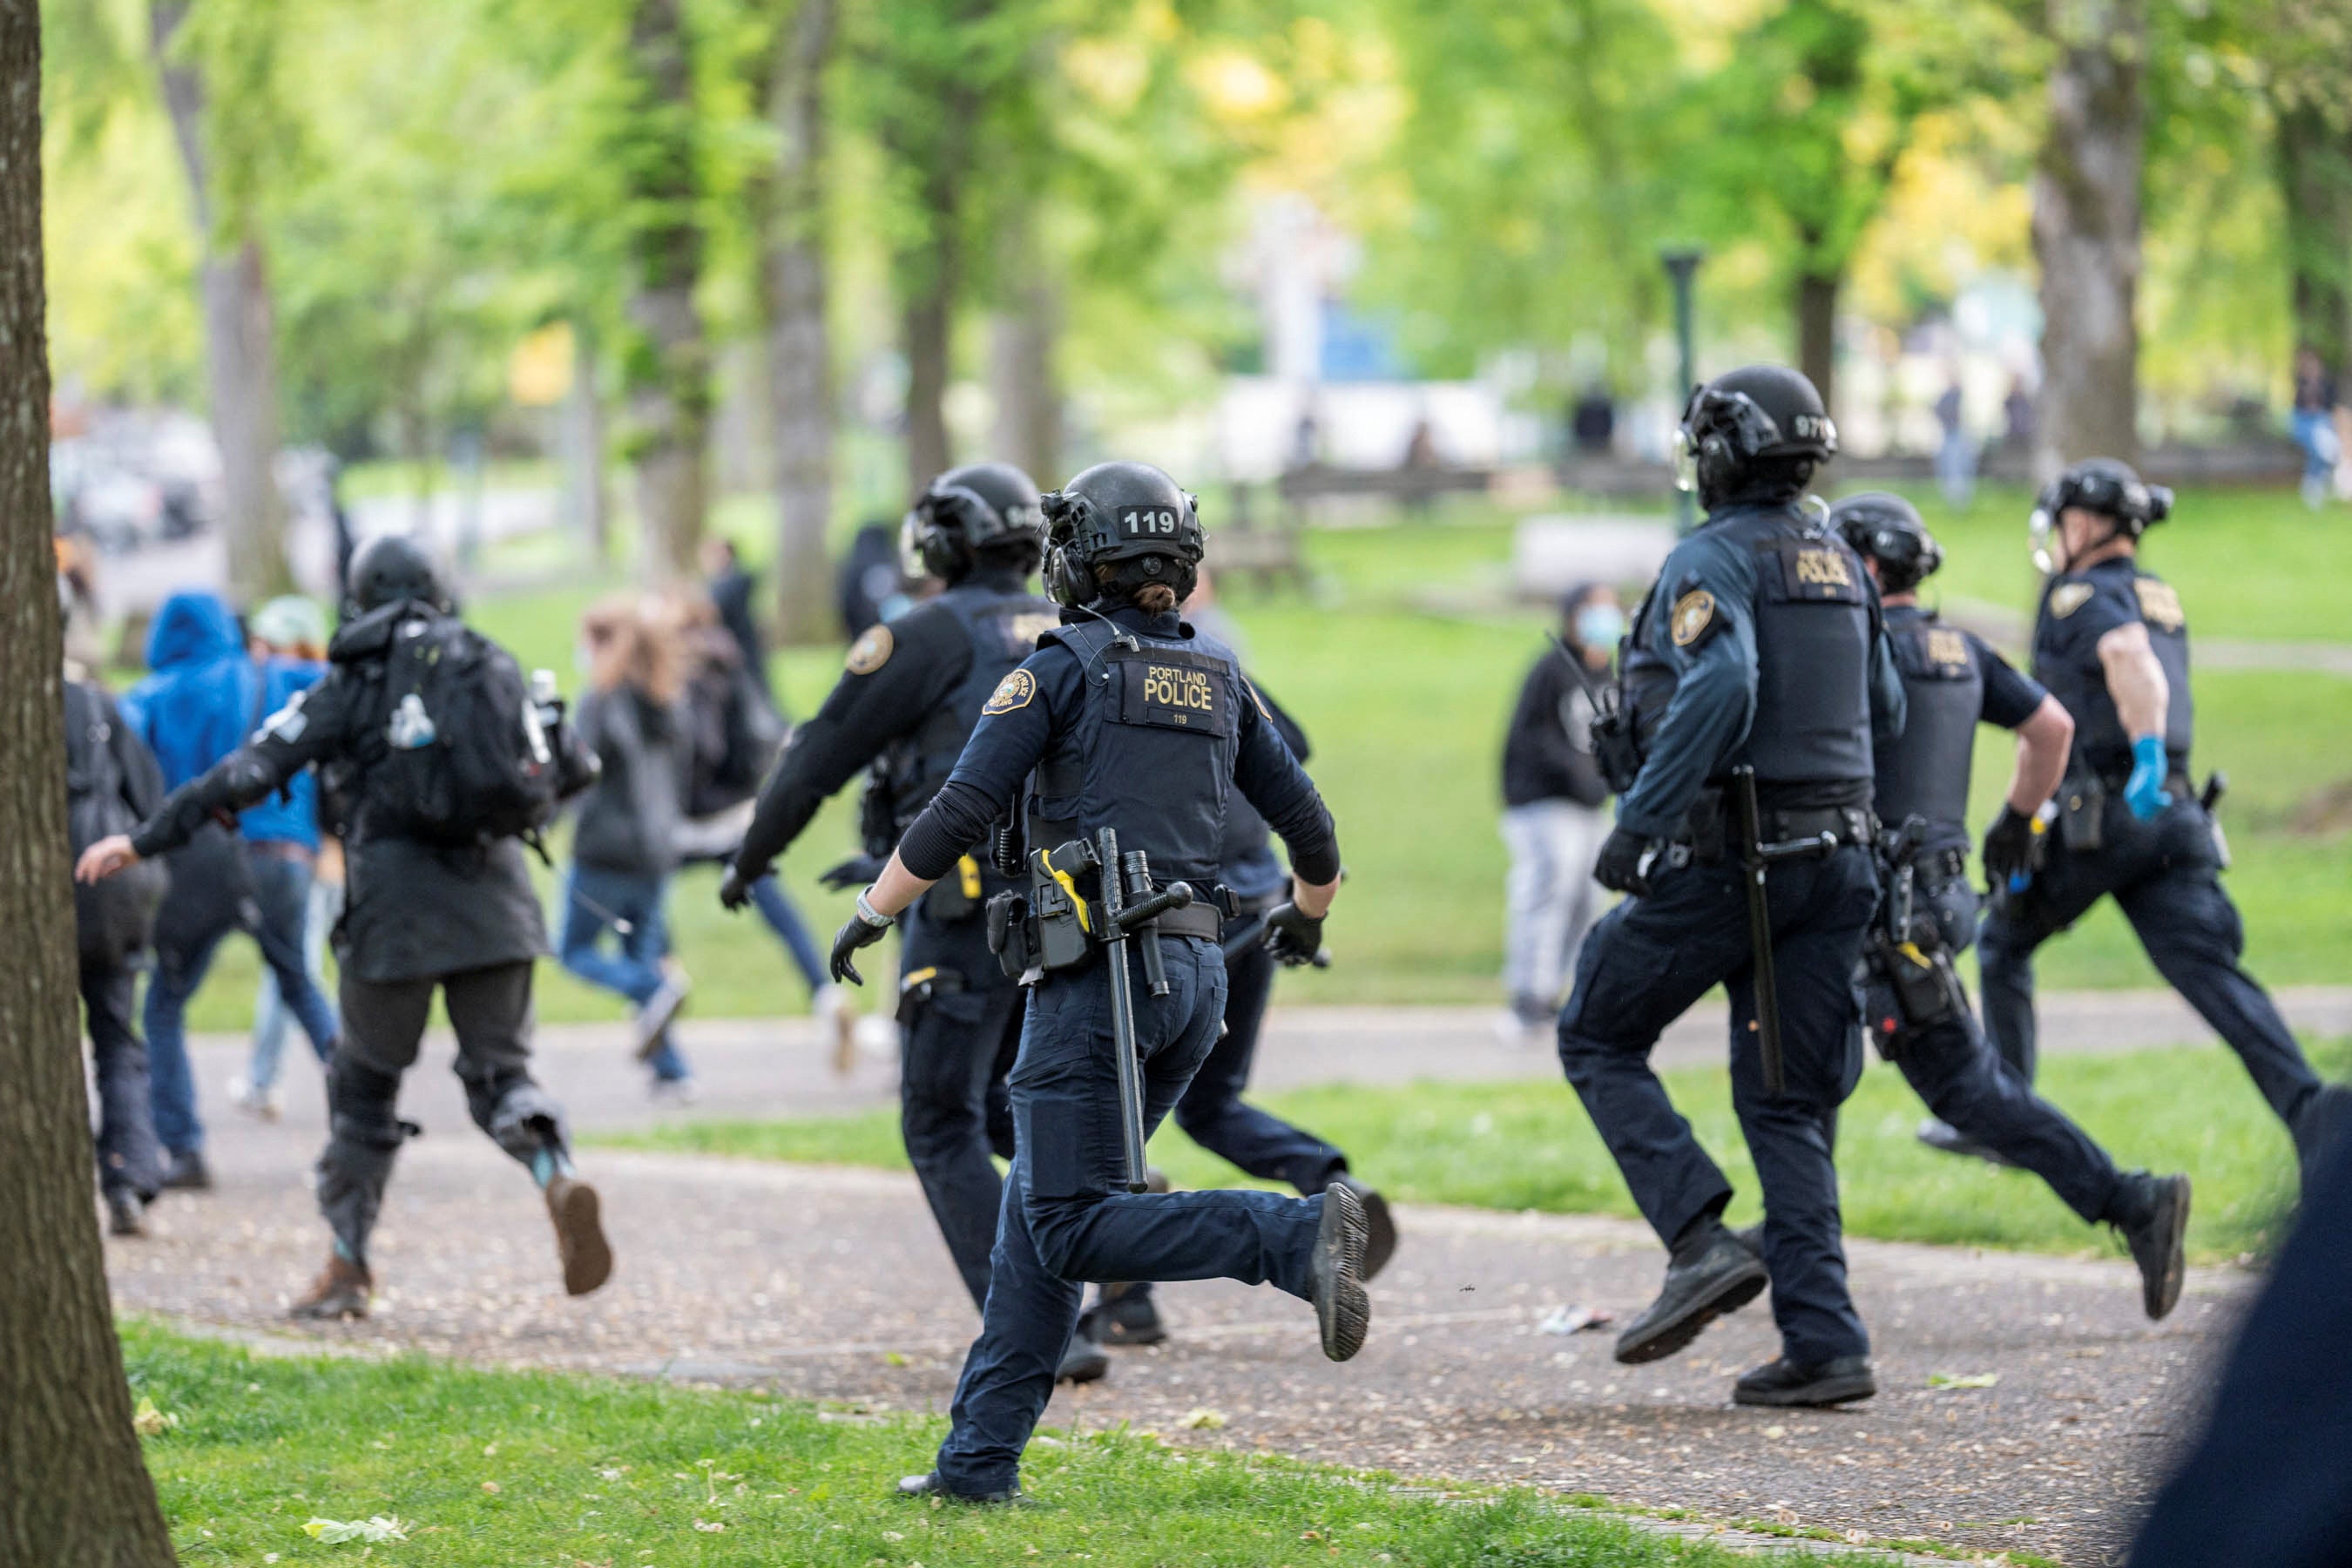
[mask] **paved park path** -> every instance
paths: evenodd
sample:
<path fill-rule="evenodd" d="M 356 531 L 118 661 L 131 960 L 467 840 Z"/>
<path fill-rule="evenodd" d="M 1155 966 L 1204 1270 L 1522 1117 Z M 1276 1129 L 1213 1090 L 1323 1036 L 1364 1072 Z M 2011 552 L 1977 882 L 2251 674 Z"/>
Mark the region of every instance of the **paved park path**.
<path fill-rule="evenodd" d="M 1655 1287 L 1660 1254 L 1644 1228 L 1623 1221 L 1406 1207 L 1400 1256 L 1374 1287 L 1375 1328 L 1364 1354 L 1344 1368 L 1320 1359 L 1307 1307 L 1272 1291 L 1210 1282 L 1167 1290 L 1175 1343 L 1120 1356 L 1104 1385 L 1058 1394 L 1049 1423 L 1133 1423 L 1172 1438 L 1388 1468 L 1411 1479 L 1517 1482 L 1722 1521 L 1758 1520 L 2102 1563 L 2118 1551 L 2250 1282 L 2235 1270 L 2195 1271 L 2180 1309 L 2162 1326 L 2145 1322 L 2128 1265 L 1863 1242 L 1851 1247 L 1857 1294 L 1876 1335 L 1882 1395 L 1846 1413 L 1764 1415 L 1730 1406 L 1728 1380 L 1774 1349 L 1761 1304 L 1717 1327 L 1682 1357 L 1640 1369 L 1615 1365 L 1604 1333 L 1554 1337 L 1538 1325 L 1566 1303 L 1635 1312 Z M 620 1266 L 611 1285 L 582 1302 L 560 1295 L 545 1223 L 530 1184 L 467 1123 L 444 1040 L 430 1046 L 402 1107 L 430 1131 L 405 1150 L 377 1241 L 383 1310 L 371 1324 L 292 1331 L 280 1314 L 323 1254 L 304 1175 L 321 1138 L 310 1067 L 296 1063 L 287 1120 L 273 1127 L 229 1118 L 219 1088 L 236 1063 L 227 1041 L 197 1048 L 219 1190 L 164 1199 L 150 1239 L 109 1244 L 118 1304 L 234 1329 L 296 1331 L 332 1344 L 411 1347 L 469 1359 L 763 1387 L 884 1411 L 943 1411 L 974 1323 L 910 1176 L 593 1151 Z M 1302 1010 L 1277 1013 L 1265 1075 L 1269 1083 L 1546 1074 L 1546 1055 L 1500 1047 L 1470 1011 Z M 702 1115 L 854 1108 L 887 1094 L 874 1063 L 845 1086 L 830 1080 L 813 1026 L 792 1022 L 687 1026 L 707 1090 Z M 614 1029 L 549 1030 L 544 1075 L 589 1128 L 642 1125 L 651 1115 Z M 2161 999 L 2128 994 L 2053 1005 L 2047 1036 L 2079 1048 L 2189 1037 Z M 2286 998 L 2300 1026 L 2343 1030 L 2352 992 L 2308 991 Z M 1990 1388 L 1932 1391 L 1936 1373 L 1999 1375 Z M 1705 1027 L 1678 1037 L 1670 1055 L 1705 1058 Z"/>

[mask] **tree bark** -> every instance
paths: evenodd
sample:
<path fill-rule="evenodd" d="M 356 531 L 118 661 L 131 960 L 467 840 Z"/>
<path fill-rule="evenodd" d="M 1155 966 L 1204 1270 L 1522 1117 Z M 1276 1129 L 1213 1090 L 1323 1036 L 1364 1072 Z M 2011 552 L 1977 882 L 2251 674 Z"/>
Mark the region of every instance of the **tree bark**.
<path fill-rule="evenodd" d="M 951 372 L 952 331 L 963 281 L 962 178 L 978 106 L 971 89 L 952 83 L 936 94 L 937 128 L 897 152 L 918 169 L 924 232 L 921 245 L 900 251 L 896 268 L 908 377 L 905 415 L 909 497 L 917 494 L 954 460 L 943 401 Z"/>
<path fill-rule="evenodd" d="M 203 246 L 202 279 L 211 424 L 221 456 L 231 590 L 249 603 L 293 585 L 284 547 L 285 510 L 273 471 L 279 438 L 273 311 L 266 259 L 252 213 L 216 211 L 205 139 L 206 89 L 198 64 L 174 55 L 173 47 L 189 0 L 155 0 L 149 10 L 152 49 L 191 194 L 192 207 Z"/>
<path fill-rule="evenodd" d="M 0 1317 L 0 1563 L 61 1568 L 168 1568 L 173 1558 L 167 1531 L 143 1465 L 110 1306 L 91 1194 L 94 1160 L 79 1038 L 75 931 L 67 850 L 60 624 L 49 532 L 48 404 L 42 242 L 39 6 L 32 0 L 0 4 L 0 929 L 15 933 L 0 977 L 0 1257 L 9 1259 Z"/>
<path fill-rule="evenodd" d="M 1036 260 L 1016 255 L 1006 263 L 1015 281 L 1008 306 L 992 322 L 990 364 L 995 409 L 994 456 L 1021 466 L 1045 489 L 1059 483 L 1062 392 L 1055 363 L 1055 347 L 1060 327 L 1060 298 L 1051 279 L 1036 271 Z M 1022 233 L 1027 226 L 1014 223 L 1007 233 Z"/>
<path fill-rule="evenodd" d="M 1793 306 L 1797 328 L 1799 369 L 1815 384 L 1824 406 L 1835 419 L 1834 384 L 1836 313 L 1843 282 L 1841 274 L 1801 272 L 1795 282 Z"/>
<path fill-rule="evenodd" d="M 2048 88 L 2049 124 L 2033 180 L 2032 241 L 2041 273 L 2043 370 L 2035 468 L 2044 478 L 2069 462 L 2095 456 L 2137 460 L 2136 291 L 2141 269 L 2141 213 L 2146 104 L 2147 0 L 2051 0 L 2046 16 L 2060 50 Z"/>
<path fill-rule="evenodd" d="M 636 83 L 628 157 L 633 177 L 633 244 L 637 278 L 627 312 L 639 339 L 627 358 L 628 398 L 645 568 L 659 580 L 693 573 L 707 509 L 707 449 L 710 406 L 711 354 L 696 297 L 705 252 L 689 47 L 679 0 L 635 0 L 628 52 Z"/>
<path fill-rule="evenodd" d="M 778 637 L 788 644 L 821 641 L 836 634 L 828 541 L 834 490 L 834 414 L 828 270 L 823 234 L 828 175 L 824 77 L 834 47 L 836 0 L 799 0 L 786 8 L 780 0 L 772 58 L 760 85 L 764 110 L 780 138 L 776 164 L 752 186 L 753 215 L 761 242 L 760 300 L 763 317 L 779 507 L 775 582 Z"/>
<path fill-rule="evenodd" d="M 572 379 L 560 413 L 560 446 L 562 466 L 562 506 L 566 524 L 591 552 L 593 560 L 601 565 L 609 560 L 609 500 L 605 481 L 605 415 L 597 378 L 596 341 L 584 318 L 573 321 Z"/>
<path fill-rule="evenodd" d="M 2307 100 L 2278 107 L 2275 150 L 2284 209 L 2295 342 L 2314 351 L 2340 386 L 2352 367 L 2352 127 L 2339 122 L 2322 107 Z"/>

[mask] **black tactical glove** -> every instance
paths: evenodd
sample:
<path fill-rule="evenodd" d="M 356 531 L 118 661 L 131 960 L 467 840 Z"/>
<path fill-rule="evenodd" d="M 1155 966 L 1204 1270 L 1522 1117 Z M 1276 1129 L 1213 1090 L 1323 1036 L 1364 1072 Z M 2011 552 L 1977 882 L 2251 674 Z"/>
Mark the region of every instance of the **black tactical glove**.
<path fill-rule="evenodd" d="M 895 922 L 872 911 L 865 894 L 861 891 L 853 916 L 839 929 L 833 944 L 829 966 L 831 976 L 836 983 L 863 984 L 862 976 L 851 960 L 858 950 L 881 942 Z"/>
<path fill-rule="evenodd" d="M 751 886 L 770 872 L 764 868 L 754 873 L 749 873 L 738 864 L 730 862 L 723 875 L 718 892 L 719 902 L 730 912 L 740 912 L 750 901 Z"/>
<path fill-rule="evenodd" d="M 2016 876 L 2030 876 L 2041 869 L 2046 859 L 2047 841 L 2044 826 L 2036 816 L 2020 813 L 2005 803 L 1999 816 L 1988 830 L 1983 842 L 1982 858 L 1989 889 L 2001 889 Z"/>
<path fill-rule="evenodd" d="M 1593 871 L 1595 880 L 1611 890 L 1639 896 L 1647 894 L 1651 889 L 1643 863 L 1654 847 L 1654 841 L 1620 824 L 1613 826 L 1600 850 Z"/>
<path fill-rule="evenodd" d="M 1293 902 L 1286 901 L 1272 909 L 1266 916 L 1264 941 L 1270 953 L 1284 966 L 1296 967 L 1312 963 L 1321 949 L 1324 918 L 1307 915 Z"/>
<path fill-rule="evenodd" d="M 880 875 L 886 863 L 883 859 L 867 855 L 857 855 L 844 860 L 823 872 L 818 879 L 821 886 L 829 890 L 837 891 L 870 886 Z"/>

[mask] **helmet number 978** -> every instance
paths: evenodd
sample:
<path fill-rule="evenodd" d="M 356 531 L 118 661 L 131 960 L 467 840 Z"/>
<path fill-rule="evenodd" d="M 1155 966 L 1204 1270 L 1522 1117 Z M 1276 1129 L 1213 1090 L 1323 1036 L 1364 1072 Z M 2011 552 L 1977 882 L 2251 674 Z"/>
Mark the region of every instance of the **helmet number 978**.
<path fill-rule="evenodd" d="M 1120 531 L 1127 537 L 1172 537 L 1178 532 L 1178 514 L 1171 508 L 1127 508 L 1121 512 L 1119 521 Z"/>

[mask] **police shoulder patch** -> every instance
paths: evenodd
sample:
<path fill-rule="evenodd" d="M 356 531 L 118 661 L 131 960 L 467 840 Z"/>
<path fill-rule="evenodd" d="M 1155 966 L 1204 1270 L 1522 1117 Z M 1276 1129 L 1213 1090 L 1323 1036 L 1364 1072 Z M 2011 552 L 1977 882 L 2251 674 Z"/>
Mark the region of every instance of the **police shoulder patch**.
<path fill-rule="evenodd" d="M 1684 594 L 1675 602 L 1670 619 L 1670 630 L 1673 642 L 1678 648 L 1692 646 L 1706 636 L 1715 625 L 1716 601 L 1711 593 L 1704 589 L 1694 589 Z"/>
<path fill-rule="evenodd" d="M 2135 579 L 2134 587 L 2143 617 L 2159 629 L 2168 632 L 2179 632 L 2185 625 L 2185 615 L 2177 591 L 2171 584 L 2152 577 L 2142 576 Z"/>
<path fill-rule="evenodd" d="M 850 647 L 845 663 L 848 673 L 862 676 L 871 674 L 886 665 L 895 649 L 895 637 L 886 624 L 877 624 L 862 634 Z"/>
<path fill-rule="evenodd" d="M 1016 668 L 1006 675 L 982 710 L 984 715 L 998 715 L 1027 706 L 1035 694 L 1036 683 L 1034 676 L 1026 668 Z"/>
<path fill-rule="evenodd" d="M 1952 668 L 1966 669 L 1971 661 L 1965 635 L 1956 629 L 1935 627 L 1927 632 L 1926 650 L 1928 659 L 1934 663 Z"/>
<path fill-rule="evenodd" d="M 1254 686 L 1245 680 L 1243 683 L 1257 710 L 1268 722 L 1272 722 L 1272 715 L 1263 699 L 1256 691 Z"/>
<path fill-rule="evenodd" d="M 2095 590 L 2091 584 L 2083 583 L 2064 583 L 2053 589 L 2048 603 L 2051 615 L 2061 619 L 2070 616 L 2094 595 Z"/>

